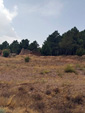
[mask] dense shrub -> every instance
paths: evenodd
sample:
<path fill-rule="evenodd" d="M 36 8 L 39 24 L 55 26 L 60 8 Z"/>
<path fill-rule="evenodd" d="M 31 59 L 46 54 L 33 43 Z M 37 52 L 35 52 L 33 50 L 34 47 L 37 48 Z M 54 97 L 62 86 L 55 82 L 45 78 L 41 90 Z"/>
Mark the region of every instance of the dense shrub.
<path fill-rule="evenodd" d="M 76 51 L 76 55 L 81 56 L 85 54 L 85 49 L 81 48 Z"/>
<path fill-rule="evenodd" d="M 10 53 L 10 51 L 8 50 L 3 50 L 3 55 L 4 57 L 8 57 Z"/>
<path fill-rule="evenodd" d="M 30 58 L 29 57 L 25 57 L 25 62 L 29 62 L 30 60 Z"/>

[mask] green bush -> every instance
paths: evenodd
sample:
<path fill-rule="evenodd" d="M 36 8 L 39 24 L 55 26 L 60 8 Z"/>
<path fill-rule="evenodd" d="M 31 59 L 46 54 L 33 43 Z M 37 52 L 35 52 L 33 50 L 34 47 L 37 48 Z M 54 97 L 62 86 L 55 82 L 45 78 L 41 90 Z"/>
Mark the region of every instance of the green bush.
<path fill-rule="evenodd" d="M 81 48 L 76 51 L 76 55 L 81 56 L 85 54 L 85 49 Z"/>
<path fill-rule="evenodd" d="M 65 72 L 70 73 L 76 73 L 76 72 L 74 68 L 71 64 L 70 64 L 66 66 L 65 71 Z"/>
<path fill-rule="evenodd" d="M 10 51 L 8 50 L 3 50 L 3 55 L 4 57 L 8 57 L 10 53 Z"/>
<path fill-rule="evenodd" d="M 30 58 L 29 57 L 25 57 L 25 62 L 29 62 L 30 60 Z"/>

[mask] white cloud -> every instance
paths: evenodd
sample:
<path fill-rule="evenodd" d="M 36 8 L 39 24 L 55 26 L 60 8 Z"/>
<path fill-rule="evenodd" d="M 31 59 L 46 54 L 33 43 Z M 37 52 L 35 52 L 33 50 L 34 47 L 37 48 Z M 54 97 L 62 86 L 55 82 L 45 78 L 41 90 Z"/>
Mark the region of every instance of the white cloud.
<path fill-rule="evenodd" d="M 0 0 L 0 14 L 1 12 L 4 16 L 5 15 L 6 18 L 10 21 L 12 21 L 13 18 L 16 17 L 17 13 L 17 6 L 14 6 L 14 8 L 12 12 L 11 12 L 6 8 L 5 7 L 3 1 L 4 0 Z"/>
<path fill-rule="evenodd" d="M 64 3 L 60 2 L 60 0 L 45 0 L 45 2 L 43 1 L 36 4 L 21 4 L 25 6 L 23 6 L 23 11 L 24 11 L 29 14 L 36 13 L 41 15 L 42 16 L 54 16 L 58 17 L 60 15 L 63 8 L 63 4 Z"/>
<path fill-rule="evenodd" d="M 13 11 L 9 11 L 4 5 L 4 4 L 3 0 L 0 0 L 0 43 L 1 43 L 6 40 L 10 43 L 11 42 L 15 39 L 18 39 L 19 38 L 16 33 L 14 29 L 11 25 L 12 21 L 17 15 L 17 6 L 14 6 Z"/>

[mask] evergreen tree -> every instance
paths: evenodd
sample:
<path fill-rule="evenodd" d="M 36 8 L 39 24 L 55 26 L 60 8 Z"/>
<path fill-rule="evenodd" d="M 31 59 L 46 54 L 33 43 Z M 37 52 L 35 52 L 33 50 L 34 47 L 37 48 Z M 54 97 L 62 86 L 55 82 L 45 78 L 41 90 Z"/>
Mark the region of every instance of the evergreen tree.
<path fill-rule="evenodd" d="M 21 48 L 28 49 L 29 47 L 29 40 L 27 39 L 23 39 L 20 43 Z"/>
<path fill-rule="evenodd" d="M 39 50 L 39 43 L 38 45 L 37 41 L 33 41 L 29 46 L 29 48 L 31 51 L 35 51 L 35 52 Z"/>
<path fill-rule="evenodd" d="M 19 42 L 16 40 L 17 41 L 13 41 L 10 45 L 11 54 L 12 53 L 14 53 L 19 54 L 21 50 Z"/>
<path fill-rule="evenodd" d="M 44 43 L 42 47 L 42 50 L 43 48 L 45 49 L 42 51 L 47 50 L 46 48 L 48 48 L 49 51 L 50 52 L 49 55 L 59 55 L 59 50 L 61 49 L 59 48 L 59 42 L 61 41 L 61 37 L 60 34 L 58 33 L 58 31 L 56 31 L 50 35 L 50 34 L 46 41 Z M 47 51 L 43 52 L 46 55 L 48 52 Z M 46 54 L 45 52 L 47 52 Z M 45 47 L 47 47 L 45 48 Z M 44 46 L 44 47 L 43 47 Z"/>
<path fill-rule="evenodd" d="M 8 49 L 9 47 L 9 43 L 6 41 L 4 41 L 1 45 L 1 49 Z"/>

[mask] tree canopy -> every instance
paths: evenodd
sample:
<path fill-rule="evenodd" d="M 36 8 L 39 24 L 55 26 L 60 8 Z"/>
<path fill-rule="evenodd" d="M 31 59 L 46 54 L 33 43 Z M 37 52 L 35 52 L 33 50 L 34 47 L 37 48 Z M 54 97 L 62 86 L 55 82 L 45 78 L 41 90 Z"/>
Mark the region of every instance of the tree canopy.
<path fill-rule="evenodd" d="M 46 56 L 51 55 L 55 56 L 60 55 L 76 55 L 76 54 L 80 56 L 85 54 L 85 30 L 81 31 L 80 31 L 75 27 L 73 28 L 70 30 L 69 30 L 63 34 L 61 36 L 58 31 L 53 32 L 52 34 L 48 36 L 46 40 L 44 42 L 41 48 L 40 49 L 39 45 L 36 40 L 31 43 L 28 42 L 31 42 L 27 39 L 22 39 L 21 42 L 19 42 L 16 40 L 15 40 L 10 44 L 6 41 L 4 41 L 1 45 L 0 43 L 0 48 L 1 50 L 6 49 L 10 49 L 10 52 L 13 53 L 19 54 L 22 48 L 31 50 L 32 51 L 37 52 L 41 52 L 41 54 Z"/>
<path fill-rule="evenodd" d="M 61 36 L 58 32 L 59 31 L 56 31 L 50 35 L 49 36 L 45 42 L 44 43 L 42 47 L 42 54 L 45 55 L 75 55 L 81 52 L 82 55 L 85 54 L 85 30 L 80 32 L 79 31 L 79 30 L 75 27 L 65 33 Z"/>

